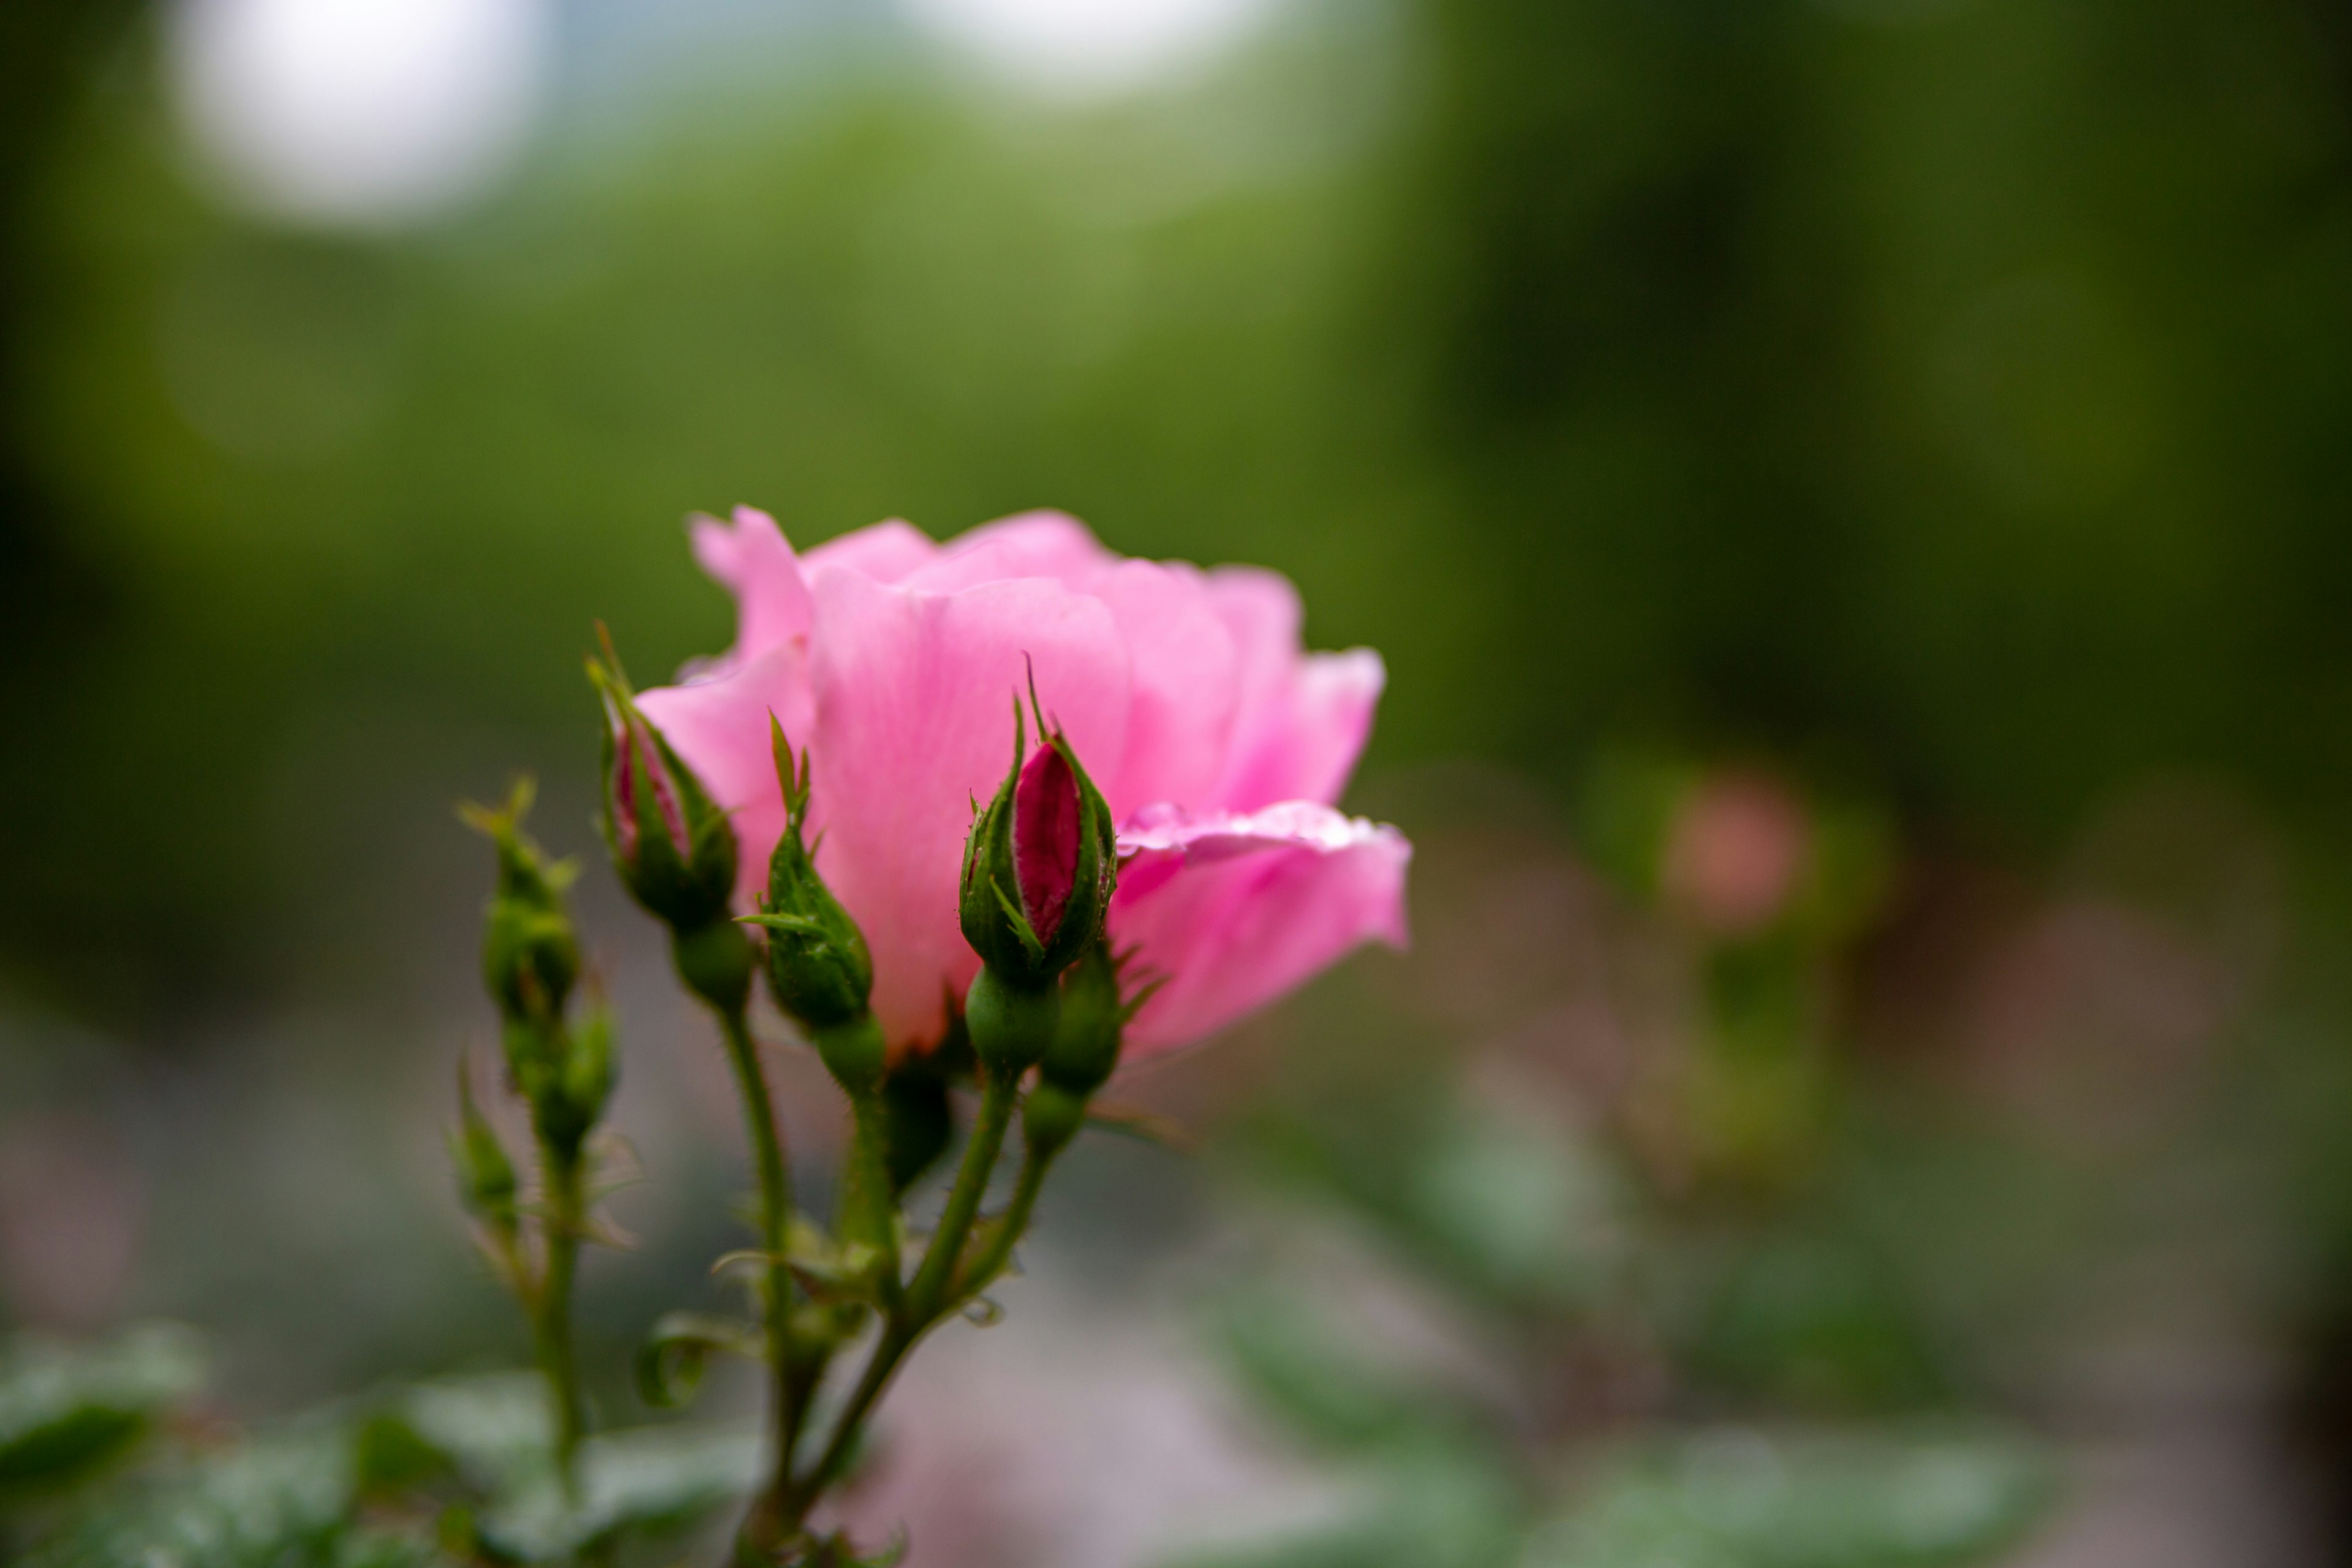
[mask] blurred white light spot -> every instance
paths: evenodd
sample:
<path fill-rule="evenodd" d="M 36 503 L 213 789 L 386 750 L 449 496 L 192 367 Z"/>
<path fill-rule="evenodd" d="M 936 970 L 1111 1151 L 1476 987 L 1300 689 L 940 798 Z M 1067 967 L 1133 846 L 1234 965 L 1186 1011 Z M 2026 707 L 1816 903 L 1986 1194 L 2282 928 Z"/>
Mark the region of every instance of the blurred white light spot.
<path fill-rule="evenodd" d="M 241 198 L 283 217 L 330 225 L 395 225 L 430 216 L 475 195 L 512 162 L 539 108 L 551 40 L 550 0 L 180 0 L 170 28 L 171 62 L 179 105 L 196 142 Z"/>
<path fill-rule="evenodd" d="M 913 16 L 932 30 L 1010 74 L 1048 89 L 1089 93 L 1130 88 L 1193 65 L 1236 41 L 1267 13 L 1272 0 L 905 0 Z"/>

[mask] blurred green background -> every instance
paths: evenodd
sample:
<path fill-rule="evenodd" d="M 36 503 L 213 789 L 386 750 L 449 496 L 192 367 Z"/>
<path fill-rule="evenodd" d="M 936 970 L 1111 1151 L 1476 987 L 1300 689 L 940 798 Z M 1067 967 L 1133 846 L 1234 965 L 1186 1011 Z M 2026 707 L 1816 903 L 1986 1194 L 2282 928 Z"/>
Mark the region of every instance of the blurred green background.
<path fill-rule="evenodd" d="M 471 921 L 488 868 L 448 806 L 535 769 L 551 846 L 587 851 L 593 712 L 578 660 L 601 616 L 642 674 L 724 645 L 731 612 L 682 548 L 685 512 L 760 504 L 802 545 L 892 514 L 943 535 L 1034 505 L 1074 510 L 1125 552 L 1271 564 L 1301 584 L 1313 645 L 1379 647 L 1391 680 L 1356 799 L 1423 839 L 1415 958 L 1367 963 L 1179 1073 L 1166 1098 L 1213 1122 L 1241 1105 L 1413 1102 L 1426 1072 L 1475 1083 L 1483 1046 L 1545 1008 L 1598 1008 L 1648 971 L 1613 938 L 1541 940 L 1553 895 L 1671 928 L 1651 824 L 1694 779 L 1761 777 L 1869 863 L 1868 888 L 1757 961 L 1698 940 L 1696 1008 L 1734 1036 L 1775 984 L 1811 998 L 1773 1028 L 1822 1042 L 1791 1131 L 1827 1176 L 1761 1181 L 1733 1135 L 1740 1212 L 1794 1226 L 1799 1285 L 1847 1267 L 1814 1222 L 1865 1198 L 1941 1342 L 1855 1352 L 1885 1373 L 1862 1403 L 1996 1409 L 2100 1447 L 2158 1428 L 2189 1471 L 2263 1478 L 2216 1503 L 2246 1562 L 2337 1561 L 2352 1322 L 2347 864 L 2352 700 L 2352 12 L 2322 0 L 1200 0 L 1166 55 L 979 0 L 580 0 L 529 8 L 501 158 L 441 189 L 334 176 L 465 115 L 423 92 L 383 126 L 300 101 L 272 121 L 267 76 L 206 78 L 208 38 L 268 5 L 15 2 L 0 18 L 0 647 L 10 689 L 0 781 L 0 1300 L 15 1321 L 81 1330 L 163 1312 L 222 1334 L 251 1406 L 502 1351 L 508 1328 L 464 1256 L 432 1137 L 469 1012 Z M 731 1167 L 650 1045 L 630 1058 L 646 1164 L 704 1205 L 595 1279 L 617 1344 L 724 1240 Z M 652 943 L 605 888 L 587 908 L 639 1040 L 695 1028 L 656 989 Z M 2064 1355 L 1994 1373 L 2057 1293 L 2129 1305 L 2088 1315 Z M 1577 1079 L 1562 1111 L 1668 1170 L 1648 1125 Z M 1195 1233 L 1139 1196 L 1069 1234 Z M 1696 1384 L 1755 1391 L 1737 1332 Z M 2137 1310 L 2188 1301 L 2143 1354 Z"/>

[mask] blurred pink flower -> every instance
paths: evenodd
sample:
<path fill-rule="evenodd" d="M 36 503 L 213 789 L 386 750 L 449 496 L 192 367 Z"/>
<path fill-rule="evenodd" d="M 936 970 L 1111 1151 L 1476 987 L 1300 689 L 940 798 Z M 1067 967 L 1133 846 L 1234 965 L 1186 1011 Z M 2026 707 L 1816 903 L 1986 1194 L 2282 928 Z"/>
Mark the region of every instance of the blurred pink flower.
<path fill-rule="evenodd" d="M 1786 908 L 1795 891 L 1809 847 L 1810 831 L 1802 805 L 1779 783 L 1759 774 L 1735 772 L 1717 775 L 1694 787 L 1678 809 L 1670 828 L 1662 878 L 1668 894 L 1709 929 L 1725 935 L 1747 935 L 1770 923 Z"/>
<path fill-rule="evenodd" d="M 767 729 L 770 711 L 814 758 L 812 813 L 820 871 L 866 933 L 875 960 L 874 1008 L 895 1050 L 929 1047 L 978 963 L 957 927 L 958 869 L 972 803 L 994 793 L 1010 757 L 1013 701 L 1029 679 L 1109 802 L 1128 860 L 1108 921 L 1113 940 L 1168 981 L 1129 1028 L 1129 1058 L 1187 1044 L 1282 994 L 1368 939 L 1404 945 L 1403 880 L 1411 847 L 1399 832 L 1331 809 L 1367 738 L 1385 674 L 1374 652 L 1304 653 L 1296 590 L 1272 572 L 1129 560 L 1109 552 L 1074 518 L 1039 511 L 989 523 L 943 545 L 893 520 L 795 555 L 771 518 L 749 508 L 692 525 L 697 558 L 738 599 L 738 638 L 730 652 L 643 696 L 643 708 L 733 819 L 742 851 L 739 902 L 751 906 L 783 822 Z"/>

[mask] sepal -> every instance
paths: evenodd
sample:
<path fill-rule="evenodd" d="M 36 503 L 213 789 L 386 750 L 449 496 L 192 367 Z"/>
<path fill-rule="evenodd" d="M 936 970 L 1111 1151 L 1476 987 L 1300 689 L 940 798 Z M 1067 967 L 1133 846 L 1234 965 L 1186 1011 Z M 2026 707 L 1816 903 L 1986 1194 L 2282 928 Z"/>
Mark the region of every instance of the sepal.
<path fill-rule="evenodd" d="M 514 1165 L 496 1131 L 479 1107 L 473 1093 L 470 1061 L 460 1061 L 457 1076 L 460 1121 L 449 1138 L 452 1163 L 457 1173 L 460 1199 L 467 1211 L 485 1226 L 500 1243 L 500 1251 L 510 1251 L 520 1228 L 519 1180 Z"/>
<path fill-rule="evenodd" d="M 744 922 L 763 928 L 767 938 L 767 973 L 779 1008 L 812 1032 L 847 1024 L 866 1014 L 873 979 L 872 959 L 861 931 L 828 889 L 816 869 L 804 833 L 811 790 L 809 753 L 793 753 L 780 722 L 771 714 L 772 741 L 787 822 L 771 860 L 768 887 L 758 914 L 742 918 Z"/>

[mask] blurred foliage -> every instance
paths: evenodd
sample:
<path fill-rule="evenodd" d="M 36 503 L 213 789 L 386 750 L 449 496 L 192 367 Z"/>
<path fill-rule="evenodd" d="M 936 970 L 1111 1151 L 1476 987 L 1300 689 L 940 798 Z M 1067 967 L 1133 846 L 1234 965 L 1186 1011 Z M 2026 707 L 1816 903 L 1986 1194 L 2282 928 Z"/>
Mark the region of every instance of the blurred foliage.
<path fill-rule="evenodd" d="M 756 99 L 715 95 L 602 132 L 586 104 L 519 189 L 460 223 L 405 237 L 342 238 L 265 230 L 214 209 L 184 181 L 141 28 L 76 27 L 42 79 L 73 81 L 15 192 L 5 379 L 11 559 L 45 562 L 1 629 L 20 694 L 1 783 L 16 887 L 0 937 L 26 982 L 125 1021 L 279 982 L 297 953 L 361 949 L 381 913 L 339 888 L 401 874 L 352 858 L 373 817 L 499 731 L 584 760 L 572 649 L 609 614 L 648 668 L 721 643 L 724 603 L 692 575 L 673 525 L 685 508 L 764 503 L 803 542 L 897 512 L 941 533 L 1029 504 L 1068 506 L 1129 551 L 1266 561 L 1302 581 L 1318 641 L 1381 646 L 1395 677 L 1374 760 L 1479 752 L 1566 785 L 1604 742 L 1749 745 L 1856 783 L 1947 830 L 2042 847 L 2118 783 L 2154 766 L 2223 768 L 2332 829 L 2347 757 L 2344 410 L 2352 400 L 2343 31 L 2318 5 L 2011 0 L 1428 2 L 1424 6 L 1303 6 L 1247 58 L 1195 89 L 1092 109 L 1036 110 L 975 95 L 868 47 L 776 67 Z"/>
<path fill-rule="evenodd" d="M 159 1325 L 134 1332 L 115 1345 L 84 1352 L 31 1337 L 18 1338 L 0 1361 L 0 1501 L 68 1487 L 124 1453 L 143 1436 L 159 1412 L 193 1394 L 203 1379 L 202 1361 L 186 1331 Z"/>
<path fill-rule="evenodd" d="M 182 1415 L 180 1434 L 155 1434 L 135 1462 L 92 1480 L 94 1460 L 128 1458 L 131 1446 L 194 1392 L 194 1349 L 184 1330 L 135 1330 L 116 1347 L 77 1354 L 19 1340 L 0 1366 L 0 1412 L 5 1412 L 9 1489 L 0 1496 L 0 1542 L 13 1548 L 9 1560 L 56 1568 L 437 1568 L 466 1562 L 569 1563 L 634 1540 L 661 1540 L 740 1500 L 753 1481 L 757 1440 L 749 1434 L 671 1425 L 601 1434 L 583 1446 L 579 1493 L 568 1497 L 557 1481 L 545 1386 L 535 1373 L 519 1373 L 407 1387 L 289 1419 L 249 1436 L 210 1428 Z M 88 1435 L 107 1433 L 102 1455 Z"/>

